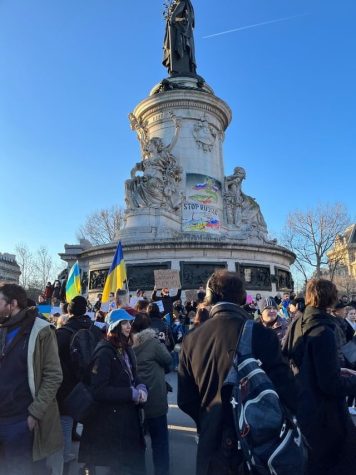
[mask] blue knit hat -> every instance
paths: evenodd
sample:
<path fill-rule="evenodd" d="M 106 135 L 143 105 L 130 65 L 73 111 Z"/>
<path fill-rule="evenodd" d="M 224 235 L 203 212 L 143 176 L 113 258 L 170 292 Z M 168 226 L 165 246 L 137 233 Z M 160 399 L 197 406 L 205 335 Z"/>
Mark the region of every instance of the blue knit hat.
<path fill-rule="evenodd" d="M 119 324 L 122 321 L 133 321 L 134 319 L 128 312 L 123 309 L 119 308 L 119 309 L 112 310 L 107 316 L 105 320 L 108 326 L 108 332 L 112 332 Z"/>
<path fill-rule="evenodd" d="M 269 298 L 264 298 L 260 307 L 260 311 L 263 312 L 266 308 L 271 307 L 279 308 L 276 302 L 273 297 L 267 297 Z"/>

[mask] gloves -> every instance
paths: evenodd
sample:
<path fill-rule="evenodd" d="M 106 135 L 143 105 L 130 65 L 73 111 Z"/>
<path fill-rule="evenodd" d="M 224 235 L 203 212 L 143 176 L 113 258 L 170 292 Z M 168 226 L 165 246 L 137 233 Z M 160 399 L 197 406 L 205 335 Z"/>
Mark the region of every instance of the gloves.
<path fill-rule="evenodd" d="M 143 384 L 138 384 L 136 388 L 134 387 L 131 388 L 132 394 L 132 399 L 135 404 L 146 403 L 148 394 L 146 386 Z"/>

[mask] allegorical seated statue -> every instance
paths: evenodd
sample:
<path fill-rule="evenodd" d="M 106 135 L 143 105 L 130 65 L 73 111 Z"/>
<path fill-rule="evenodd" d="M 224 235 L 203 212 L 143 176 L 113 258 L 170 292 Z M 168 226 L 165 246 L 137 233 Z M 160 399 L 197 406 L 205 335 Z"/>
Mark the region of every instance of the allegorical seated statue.
<path fill-rule="evenodd" d="M 170 145 L 165 146 L 160 138 L 154 137 L 147 142 L 143 150 L 144 157 L 142 161 L 137 163 L 131 171 L 131 178 L 125 182 L 125 188 L 126 194 L 125 199 L 128 209 L 133 209 L 146 207 L 155 208 L 164 208 L 174 211 L 178 209 L 181 203 L 181 197 L 178 191 L 178 184 L 181 180 L 182 169 L 178 166 L 174 157 L 171 153 L 171 149 L 176 141 L 174 138 Z M 137 175 L 138 172 L 142 172 L 142 175 Z"/>
<path fill-rule="evenodd" d="M 233 175 L 225 177 L 225 192 L 224 197 L 226 213 L 227 224 L 234 225 L 244 237 L 249 238 L 256 237 L 265 240 L 267 235 L 267 226 L 258 204 L 255 199 L 242 192 L 242 182 L 246 177 L 246 173 L 243 167 L 235 167 Z"/>
<path fill-rule="evenodd" d="M 164 42 L 164 55 L 162 63 L 167 68 L 170 75 L 183 75 L 196 76 L 196 68 L 195 51 L 193 31 L 195 25 L 194 10 L 190 0 L 173 0 L 166 12 L 166 28 Z"/>

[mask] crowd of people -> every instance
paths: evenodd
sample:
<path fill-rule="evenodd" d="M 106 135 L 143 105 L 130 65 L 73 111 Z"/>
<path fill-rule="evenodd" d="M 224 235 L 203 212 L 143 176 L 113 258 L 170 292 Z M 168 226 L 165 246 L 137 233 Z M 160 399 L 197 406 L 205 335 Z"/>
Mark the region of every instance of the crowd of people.
<path fill-rule="evenodd" d="M 61 305 L 61 313 L 45 318 L 27 297 L 25 290 L 20 285 L 3 283 L 0 289 L 0 475 L 48 474 L 59 475 L 68 473 L 71 462 L 76 459 L 81 465 L 81 474 L 94 475 L 98 466 L 109 466 L 112 475 L 145 475 L 145 439 L 150 438 L 155 475 L 170 475 L 167 393 L 172 389 L 164 377 L 169 371 L 178 371 L 178 406 L 195 421 L 198 434 L 196 475 L 219 475 L 250 473 L 240 450 L 226 450 L 226 433 L 235 432 L 231 410 L 222 403 L 222 389 L 246 321 L 253 321 L 252 352 L 272 382 L 285 408 L 296 417 L 308 449 L 308 464 L 299 474 L 317 475 L 350 474 L 356 470 L 356 434 L 348 408 L 353 405 L 356 395 L 356 359 L 352 358 L 356 326 L 356 303 L 348 301 L 346 295 L 339 298 L 334 284 L 327 280 L 311 279 L 303 295 L 247 296 L 243 282 L 236 273 L 222 270 L 211 275 L 206 288 L 200 287 L 193 301 L 183 301 L 181 289 L 173 296 L 167 288 L 159 290 L 155 288 L 149 297 L 140 288 L 134 295 L 120 288 L 104 304 L 100 293 L 92 305 L 83 295 L 64 304 L 59 281 L 48 285 L 41 296 L 54 306 Z M 77 396 L 88 399 L 87 414 L 76 414 L 72 404 Z M 80 442 L 78 455 L 73 448 L 73 439 Z M 81 435 L 77 431 L 78 421 L 83 425 Z"/>

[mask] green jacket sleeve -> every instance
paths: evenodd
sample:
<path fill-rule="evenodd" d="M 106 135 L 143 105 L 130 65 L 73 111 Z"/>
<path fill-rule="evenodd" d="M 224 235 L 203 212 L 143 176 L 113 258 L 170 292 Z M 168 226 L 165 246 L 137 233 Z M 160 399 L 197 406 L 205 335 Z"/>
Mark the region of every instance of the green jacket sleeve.
<path fill-rule="evenodd" d="M 57 342 L 54 328 L 49 326 L 42 329 L 37 336 L 33 359 L 35 386 L 36 393 L 33 402 L 28 408 L 30 414 L 37 419 L 41 420 L 50 404 L 55 400 L 58 389 L 62 381 L 62 372 L 58 352 Z"/>

